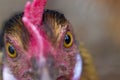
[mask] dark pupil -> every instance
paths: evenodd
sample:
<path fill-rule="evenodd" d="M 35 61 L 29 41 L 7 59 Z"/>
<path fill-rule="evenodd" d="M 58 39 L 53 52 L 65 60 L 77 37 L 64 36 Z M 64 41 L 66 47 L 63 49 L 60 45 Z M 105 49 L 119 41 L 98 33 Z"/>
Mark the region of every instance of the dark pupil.
<path fill-rule="evenodd" d="M 15 53 L 14 48 L 15 47 L 9 46 L 8 49 L 11 54 L 14 54 Z"/>
<path fill-rule="evenodd" d="M 69 35 L 66 35 L 65 38 L 65 43 L 68 44 L 70 43 L 71 39 Z"/>

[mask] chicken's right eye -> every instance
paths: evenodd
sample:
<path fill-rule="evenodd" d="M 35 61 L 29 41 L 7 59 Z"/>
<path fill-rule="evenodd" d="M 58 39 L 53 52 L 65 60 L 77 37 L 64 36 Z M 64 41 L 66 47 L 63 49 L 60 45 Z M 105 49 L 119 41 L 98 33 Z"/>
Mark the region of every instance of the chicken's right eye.
<path fill-rule="evenodd" d="M 8 55 L 9 57 L 13 58 L 17 57 L 17 54 L 15 48 L 9 43 L 7 43 L 7 47 Z"/>

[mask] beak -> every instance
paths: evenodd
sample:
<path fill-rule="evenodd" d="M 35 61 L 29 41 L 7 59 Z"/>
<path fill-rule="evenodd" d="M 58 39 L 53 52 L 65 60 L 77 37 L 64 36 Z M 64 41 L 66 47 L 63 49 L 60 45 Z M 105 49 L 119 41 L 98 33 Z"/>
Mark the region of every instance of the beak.
<path fill-rule="evenodd" d="M 55 80 L 56 78 L 56 76 L 57 72 L 58 73 L 56 68 L 55 70 L 55 66 L 54 57 L 51 55 L 47 56 L 43 56 L 39 58 L 33 57 L 31 59 L 32 65 L 31 69 L 33 80 Z"/>

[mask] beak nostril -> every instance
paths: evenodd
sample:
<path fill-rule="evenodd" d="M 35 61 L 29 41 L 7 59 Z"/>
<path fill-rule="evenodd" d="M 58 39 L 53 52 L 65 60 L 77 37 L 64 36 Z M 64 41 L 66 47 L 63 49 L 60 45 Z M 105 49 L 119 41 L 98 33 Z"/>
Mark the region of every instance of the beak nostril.
<path fill-rule="evenodd" d="M 62 72 L 66 71 L 66 67 L 64 66 L 59 67 L 61 68 L 61 71 L 64 71 Z"/>

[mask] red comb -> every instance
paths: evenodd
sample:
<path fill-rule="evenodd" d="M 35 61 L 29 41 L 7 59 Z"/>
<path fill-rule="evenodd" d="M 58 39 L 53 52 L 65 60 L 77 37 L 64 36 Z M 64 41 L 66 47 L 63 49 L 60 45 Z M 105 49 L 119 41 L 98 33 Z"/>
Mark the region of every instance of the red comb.
<path fill-rule="evenodd" d="M 26 17 L 32 24 L 37 25 L 41 24 L 43 12 L 44 12 L 44 8 L 46 3 L 46 0 L 35 0 L 31 3 L 30 1 L 27 2 L 25 8 L 24 13 L 24 17 Z"/>

